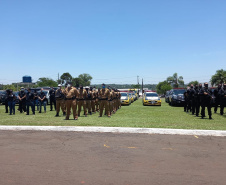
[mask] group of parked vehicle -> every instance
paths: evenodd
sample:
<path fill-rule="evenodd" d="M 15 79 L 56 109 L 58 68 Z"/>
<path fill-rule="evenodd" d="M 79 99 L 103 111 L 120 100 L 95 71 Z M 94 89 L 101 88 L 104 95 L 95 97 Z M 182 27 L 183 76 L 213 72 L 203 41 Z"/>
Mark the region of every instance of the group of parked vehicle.
<path fill-rule="evenodd" d="M 132 103 L 137 100 L 138 100 L 139 96 L 137 92 L 135 91 L 122 91 L 120 92 L 121 96 L 121 105 L 131 105 L 131 103 Z"/>
<path fill-rule="evenodd" d="M 184 106 L 185 102 L 185 99 L 184 94 L 186 91 L 186 89 L 182 88 L 175 88 L 173 89 L 172 89 L 166 92 L 165 97 L 165 102 L 172 106 Z M 216 98 L 214 94 L 214 92 L 213 94 L 215 88 L 213 87 L 211 88 L 210 88 L 212 92 L 211 105 L 214 106 L 215 106 Z"/>
<path fill-rule="evenodd" d="M 184 106 L 185 102 L 185 99 L 184 94 L 186 90 L 183 88 L 176 88 L 172 89 L 166 92 L 165 98 L 165 102 L 172 106 Z"/>

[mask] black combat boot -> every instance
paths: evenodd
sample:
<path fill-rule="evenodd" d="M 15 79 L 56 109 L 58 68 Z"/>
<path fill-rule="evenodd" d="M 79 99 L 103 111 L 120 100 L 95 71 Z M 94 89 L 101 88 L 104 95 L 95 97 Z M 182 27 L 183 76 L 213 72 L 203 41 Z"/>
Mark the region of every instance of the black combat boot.
<path fill-rule="evenodd" d="M 55 117 L 59 117 L 59 113 L 58 112 L 55 116 Z"/>

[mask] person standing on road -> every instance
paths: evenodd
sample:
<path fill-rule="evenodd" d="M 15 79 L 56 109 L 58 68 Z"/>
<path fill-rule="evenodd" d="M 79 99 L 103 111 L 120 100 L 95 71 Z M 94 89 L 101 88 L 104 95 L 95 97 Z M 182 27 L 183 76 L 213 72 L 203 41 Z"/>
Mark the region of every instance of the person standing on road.
<path fill-rule="evenodd" d="M 19 110 L 21 114 L 23 111 L 26 112 L 26 94 L 24 90 L 24 87 L 21 87 L 21 90 L 18 95 L 19 103 Z"/>
<path fill-rule="evenodd" d="M 60 107 L 63 113 L 63 116 L 67 115 L 66 114 L 65 105 L 64 94 L 64 90 L 62 89 L 62 85 L 60 84 L 59 83 L 58 88 L 55 93 L 56 105 L 56 115 L 54 116 L 58 117 L 59 115 L 60 109 Z"/>
<path fill-rule="evenodd" d="M 52 86 L 50 90 L 49 89 L 50 99 L 50 111 L 53 111 L 53 104 L 56 111 L 56 102 L 55 95 L 55 91 Z"/>
<path fill-rule="evenodd" d="M 10 115 L 14 114 L 15 116 L 15 104 L 16 96 L 14 95 L 12 90 L 9 91 L 8 100 L 8 105 L 10 110 L 10 114 L 8 115 Z"/>
<path fill-rule="evenodd" d="M 218 84 L 218 86 L 215 90 L 214 88 L 214 93 L 213 91 L 215 98 L 215 102 L 214 113 L 216 113 L 219 105 L 220 105 L 221 98 L 220 91 L 222 87 L 222 84 Z"/>
<path fill-rule="evenodd" d="M 205 116 L 205 107 L 207 107 L 209 118 L 210 119 L 212 119 L 211 106 L 212 91 L 209 89 L 208 88 L 208 83 L 206 83 L 208 82 L 204 83 L 204 88 L 202 88 L 200 92 L 201 104 L 202 110 L 201 108 L 201 112 L 202 120 Z"/>
<path fill-rule="evenodd" d="M 35 111 L 34 98 L 34 93 L 32 93 L 30 88 L 26 89 L 29 91 L 26 93 L 26 108 L 27 114 L 25 115 L 29 115 L 29 108 L 31 107 L 33 114 L 34 115 L 35 115 Z"/>
<path fill-rule="evenodd" d="M 102 88 L 99 93 L 100 110 L 99 118 L 100 117 L 102 117 L 104 108 L 105 108 L 105 112 L 108 117 L 110 117 L 109 104 L 108 100 L 110 99 L 110 94 L 109 90 L 105 88 L 105 84 L 102 84 Z"/>
<path fill-rule="evenodd" d="M 224 107 L 226 107 L 226 82 L 225 84 L 224 82 L 223 87 L 220 91 L 219 93 L 221 97 L 220 108 L 220 114 L 223 115 L 224 113 Z"/>
<path fill-rule="evenodd" d="M 39 105 L 39 112 L 40 114 L 42 110 L 42 106 L 44 106 L 44 111 L 46 114 L 46 107 L 47 101 L 45 93 L 43 92 L 43 88 L 41 88 L 39 95 L 38 93 Z"/>
<path fill-rule="evenodd" d="M 65 120 L 69 120 L 70 112 L 71 114 L 71 109 L 73 110 L 73 114 L 74 120 L 77 120 L 78 119 L 77 108 L 77 102 L 78 92 L 76 88 L 74 86 L 73 88 L 70 82 L 69 82 L 67 86 L 67 87 L 64 92 L 65 96 L 66 112 L 66 116 Z"/>

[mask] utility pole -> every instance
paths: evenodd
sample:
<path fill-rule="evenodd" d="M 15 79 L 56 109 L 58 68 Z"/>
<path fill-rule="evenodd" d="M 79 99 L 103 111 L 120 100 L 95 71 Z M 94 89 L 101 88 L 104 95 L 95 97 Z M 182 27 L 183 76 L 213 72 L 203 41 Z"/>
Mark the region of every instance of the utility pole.
<path fill-rule="evenodd" d="M 58 74 L 58 84 L 59 82 L 59 72 Z"/>

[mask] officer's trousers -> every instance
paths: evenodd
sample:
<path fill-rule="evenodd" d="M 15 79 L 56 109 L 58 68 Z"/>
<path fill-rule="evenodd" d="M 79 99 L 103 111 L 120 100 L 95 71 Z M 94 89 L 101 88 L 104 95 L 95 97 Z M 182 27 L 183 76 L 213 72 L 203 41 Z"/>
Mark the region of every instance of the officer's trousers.
<path fill-rule="evenodd" d="M 99 99 L 96 99 L 95 103 L 96 109 L 96 111 L 99 111 Z"/>
<path fill-rule="evenodd" d="M 96 112 L 95 107 L 96 100 L 91 100 L 92 113 L 93 111 L 95 113 Z"/>
<path fill-rule="evenodd" d="M 108 100 L 100 100 L 100 116 L 101 118 L 103 114 L 103 110 L 105 107 L 105 112 L 109 117 L 110 115 L 109 108 L 109 104 Z"/>
<path fill-rule="evenodd" d="M 196 102 L 196 116 L 198 116 L 200 111 L 200 102 L 199 98 Z"/>
<path fill-rule="evenodd" d="M 215 103 L 214 112 L 216 113 L 219 105 L 221 105 L 220 100 L 219 98 L 214 99 L 216 100 Z"/>
<path fill-rule="evenodd" d="M 9 101 L 5 100 L 5 113 L 8 113 L 8 102 Z"/>
<path fill-rule="evenodd" d="M 44 112 L 46 112 L 46 107 L 47 101 L 39 101 L 39 108 L 40 106 L 39 112 L 41 113 L 42 109 L 42 105 L 44 108 Z"/>
<path fill-rule="evenodd" d="M 84 114 L 87 115 L 86 105 L 86 101 L 84 100 L 79 100 L 78 103 L 78 116 L 80 116 L 81 108 L 83 105 Z"/>
<path fill-rule="evenodd" d="M 207 107 L 209 117 L 211 117 L 212 113 L 211 110 L 211 106 L 210 102 L 208 103 L 201 103 L 201 108 L 202 106 L 201 112 L 201 116 L 204 117 L 205 117 L 205 107 Z"/>
<path fill-rule="evenodd" d="M 66 120 L 69 120 L 71 109 L 73 110 L 73 115 L 74 119 L 78 119 L 77 106 L 77 100 L 75 99 L 73 100 L 67 100 L 65 101 L 66 105 Z"/>
<path fill-rule="evenodd" d="M 54 105 L 55 111 L 56 109 L 56 102 L 55 98 L 50 98 L 50 110 L 52 111 L 53 110 L 52 103 Z"/>
<path fill-rule="evenodd" d="M 223 115 L 224 111 L 224 107 L 226 107 L 226 98 L 224 98 L 221 100 L 220 109 L 220 114 Z"/>
<path fill-rule="evenodd" d="M 65 105 L 64 101 L 66 100 L 61 99 L 57 99 L 56 102 L 56 112 L 58 115 L 60 111 L 60 107 L 62 111 L 64 114 L 66 112 L 65 109 Z"/>
<path fill-rule="evenodd" d="M 196 105 L 197 101 L 194 99 L 193 98 L 191 102 L 192 110 L 192 114 L 195 114 L 197 110 L 196 109 Z"/>
<path fill-rule="evenodd" d="M 113 101 L 109 101 L 109 108 L 110 116 L 112 114 L 113 110 Z"/>
<path fill-rule="evenodd" d="M 30 106 L 34 115 L 35 113 L 35 108 L 34 101 L 29 101 L 27 102 L 26 103 L 26 107 L 27 115 L 29 115 L 29 108 Z"/>
<path fill-rule="evenodd" d="M 10 110 L 10 116 L 12 113 L 15 114 L 15 101 L 8 101 L 8 103 Z"/>
<path fill-rule="evenodd" d="M 91 113 L 91 100 L 86 100 L 86 108 L 88 109 L 88 113 Z"/>
<path fill-rule="evenodd" d="M 26 102 L 24 101 L 19 101 L 19 110 L 21 114 L 23 111 L 26 112 Z"/>

